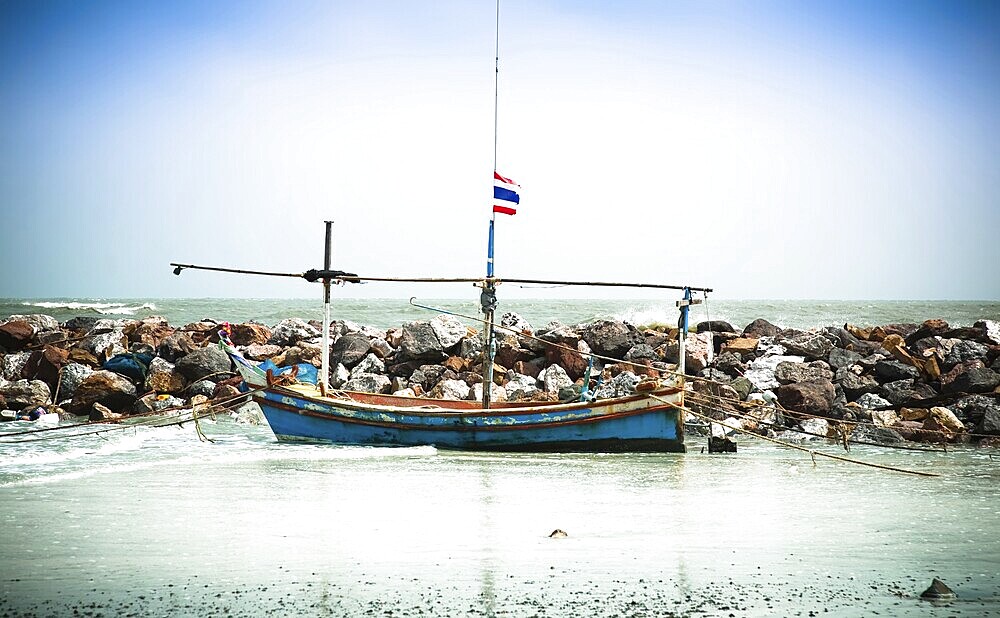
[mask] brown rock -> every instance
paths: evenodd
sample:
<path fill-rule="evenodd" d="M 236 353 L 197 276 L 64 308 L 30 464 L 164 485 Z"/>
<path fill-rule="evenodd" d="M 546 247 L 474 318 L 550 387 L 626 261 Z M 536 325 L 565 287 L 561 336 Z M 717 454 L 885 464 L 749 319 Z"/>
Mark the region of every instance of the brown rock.
<path fill-rule="evenodd" d="M 187 386 L 187 382 L 183 375 L 178 372 L 159 371 L 150 373 L 146 382 L 146 388 L 157 393 L 166 393 L 175 394 L 180 392 Z"/>
<path fill-rule="evenodd" d="M 220 384 L 222 383 L 216 385 L 215 390 L 214 388 L 212 399 L 217 401 L 233 399 L 239 397 L 241 394 L 240 390 L 236 387 L 230 384 Z"/>
<path fill-rule="evenodd" d="M 246 347 L 244 351 L 245 357 L 252 360 L 261 361 L 274 357 L 282 353 L 283 349 L 281 346 L 270 344 L 251 344 Z"/>
<path fill-rule="evenodd" d="M 965 431 L 965 426 L 948 408 L 942 407 L 932 407 L 928 417 L 924 423 L 924 428 L 928 430 L 952 433 L 960 433 Z"/>
<path fill-rule="evenodd" d="M 904 421 L 911 421 L 922 422 L 927 419 L 930 413 L 929 410 L 922 408 L 901 408 L 899 411 L 899 416 Z"/>
<path fill-rule="evenodd" d="M 93 367 L 99 367 L 98 359 L 90 352 L 81 348 L 72 348 L 68 354 L 68 359 L 70 362 L 74 362 Z"/>
<path fill-rule="evenodd" d="M 171 328 L 166 320 L 158 317 L 152 317 L 144 319 L 135 325 L 135 326 L 128 335 L 129 341 L 144 343 L 156 349 L 162 340 L 174 333 L 175 329 Z"/>
<path fill-rule="evenodd" d="M 753 355 L 756 351 L 759 340 L 757 338 L 741 337 L 729 341 L 724 344 L 721 351 L 722 353 L 731 352 L 738 355 L 742 358 L 746 358 Z"/>
<path fill-rule="evenodd" d="M 96 402 L 101 404 L 112 410 L 129 410 L 137 397 L 135 386 L 126 378 L 109 371 L 101 370 L 96 371 L 85 378 L 76 389 L 71 406 L 74 411 L 87 410 Z"/>
<path fill-rule="evenodd" d="M 17 351 L 23 349 L 30 341 L 34 333 L 34 329 L 28 321 L 20 320 L 14 320 L 0 325 L 0 347 L 10 351 Z"/>
<path fill-rule="evenodd" d="M 451 356 L 440 364 L 458 373 L 466 372 L 470 364 L 468 360 L 457 356 Z"/>
<path fill-rule="evenodd" d="M 553 346 L 548 346 L 545 355 L 546 361 L 550 364 L 557 364 L 565 369 L 570 379 L 575 381 L 583 376 L 589 363 L 579 351 Z"/>
<path fill-rule="evenodd" d="M 776 390 L 776 394 L 781 405 L 788 409 L 815 415 L 825 416 L 830 413 L 832 403 L 836 396 L 835 388 L 832 382 L 828 380 L 809 380 L 780 386 Z"/>
<path fill-rule="evenodd" d="M 115 413 L 107 407 L 95 401 L 92 405 L 89 415 L 89 420 L 92 421 L 113 420 L 122 418 L 124 414 Z"/>
<path fill-rule="evenodd" d="M 271 329 L 263 325 L 252 323 L 244 323 L 232 326 L 232 333 L 230 338 L 234 345 L 248 346 L 249 345 L 265 345 L 272 335 Z"/>
<path fill-rule="evenodd" d="M 872 328 L 864 328 L 845 323 L 844 329 L 853 336 L 863 341 L 867 341 L 872 340 Z"/>
<path fill-rule="evenodd" d="M 514 364 L 513 369 L 518 373 L 532 377 L 537 379 L 541 372 L 547 365 L 546 359 L 540 358 L 527 362 L 519 361 Z"/>

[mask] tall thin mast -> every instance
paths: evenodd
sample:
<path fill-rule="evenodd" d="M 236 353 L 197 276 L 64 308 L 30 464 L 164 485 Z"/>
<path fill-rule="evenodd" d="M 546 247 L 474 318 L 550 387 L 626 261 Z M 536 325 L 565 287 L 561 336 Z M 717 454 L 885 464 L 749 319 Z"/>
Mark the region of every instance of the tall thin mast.
<path fill-rule="evenodd" d="M 495 211 L 491 206 L 491 215 L 489 226 L 487 270 L 487 277 L 481 297 L 482 310 L 485 315 L 486 329 L 486 348 L 484 352 L 484 378 L 482 403 L 484 409 L 489 409 L 491 400 L 491 390 L 493 382 L 493 369 L 495 354 L 494 312 L 496 307 L 495 286 L 492 279 L 494 275 L 494 245 Z M 499 0 L 497 0 L 496 5 L 495 64 L 494 136 L 494 177 L 497 172 L 498 117 L 499 38 Z"/>

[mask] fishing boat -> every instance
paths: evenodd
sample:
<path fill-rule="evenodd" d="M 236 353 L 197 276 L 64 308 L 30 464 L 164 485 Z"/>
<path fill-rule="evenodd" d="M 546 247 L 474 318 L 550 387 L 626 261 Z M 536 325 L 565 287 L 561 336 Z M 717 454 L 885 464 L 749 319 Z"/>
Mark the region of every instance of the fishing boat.
<path fill-rule="evenodd" d="M 473 283 L 480 288 L 481 321 L 485 338 L 482 360 L 484 386 L 494 384 L 494 363 L 496 348 L 496 289 L 502 280 L 494 274 L 494 238 L 496 214 L 515 215 L 519 201 L 519 184 L 497 172 L 497 99 L 495 95 L 493 195 L 485 278 L 424 278 L 368 277 L 331 269 L 331 222 L 326 222 L 326 242 L 323 268 L 299 273 L 279 273 L 172 263 L 175 275 L 188 268 L 258 275 L 299 277 L 324 284 L 324 306 L 319 383 L 302 383 L 265 371 L 244 359 L 232 346 L 220 343 L 230 354 L 278 441 L 315 441 L 355 445 L 434 446 L 451 449 L 505 451 L 599 452 L 678 452 L 684 450 L 683 420 L 684 394 L 684 341 L 687 333 L 689 305 L 697 303 L 691 291 L 711 292 L 708 288 L 674 285 L 561 281 L 504 278 L 503 282 L 565 286 L 580 285 L 680 290 L 679 364 L 675 371 L 663 373 L 659 379 L 641 381 L 635 393 L 597 400 L 591 391 L 589 368 L 580 387 L 580 394 L 563 401 L 491 402 L 491 388 L 483 388 L 482 401 L 452 400 L 348 391 L 329 388 L 330 290 L 332 283 L 396 282 L 405 283 Z M 495 76 L 499 76 L 499 4 Z M 625 362 L 601 357 L 602 361 Z"/>

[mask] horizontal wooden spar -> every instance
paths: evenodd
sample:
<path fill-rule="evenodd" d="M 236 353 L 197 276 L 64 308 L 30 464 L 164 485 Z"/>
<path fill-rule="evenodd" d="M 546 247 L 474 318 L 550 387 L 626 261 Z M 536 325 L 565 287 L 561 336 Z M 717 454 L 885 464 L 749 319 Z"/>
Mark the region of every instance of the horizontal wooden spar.
<path fill-rule="evenodd" d="M 174 273 L 179 275 L 183 269 L 191 269 L 242 274 L 298 278 L 303 278 L 310 282 L 327 279 L 344 282 L 356 283 L 364 282 L 415 283 L 490 283 L 496 285 L 506 283 L 545 285 L 603 287 L 619 287 L 682 290 L 686 289 L 708 293 L 714 291 L 710 288 L 690 286 L 644 283 L 586 281 L 575 281 L 482 277 L 373 277 L 361 276 L 337 270 L 310 270 L 303 273 L 288 273 L 205 266 L 190 264 L 169 263 L 174 267 Z"/>

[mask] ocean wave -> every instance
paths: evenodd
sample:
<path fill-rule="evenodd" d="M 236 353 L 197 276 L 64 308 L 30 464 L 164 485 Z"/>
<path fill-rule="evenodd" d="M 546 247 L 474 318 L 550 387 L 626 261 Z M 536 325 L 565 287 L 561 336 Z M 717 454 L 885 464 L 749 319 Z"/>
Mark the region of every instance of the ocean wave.
<path fill-rule="evenodd" d="M 129 305 L 124 303 L 62 301 L 46 301 L 36 302 L 26 301 L 21 303 L 24 306 L 30 306 L 45 309 L 64 309 L 97 313 L 103 315 L 133 315 L 142 310 L 155 311 L 158 307 L 153 303 L 145 303 L 137 305 Z"/>

